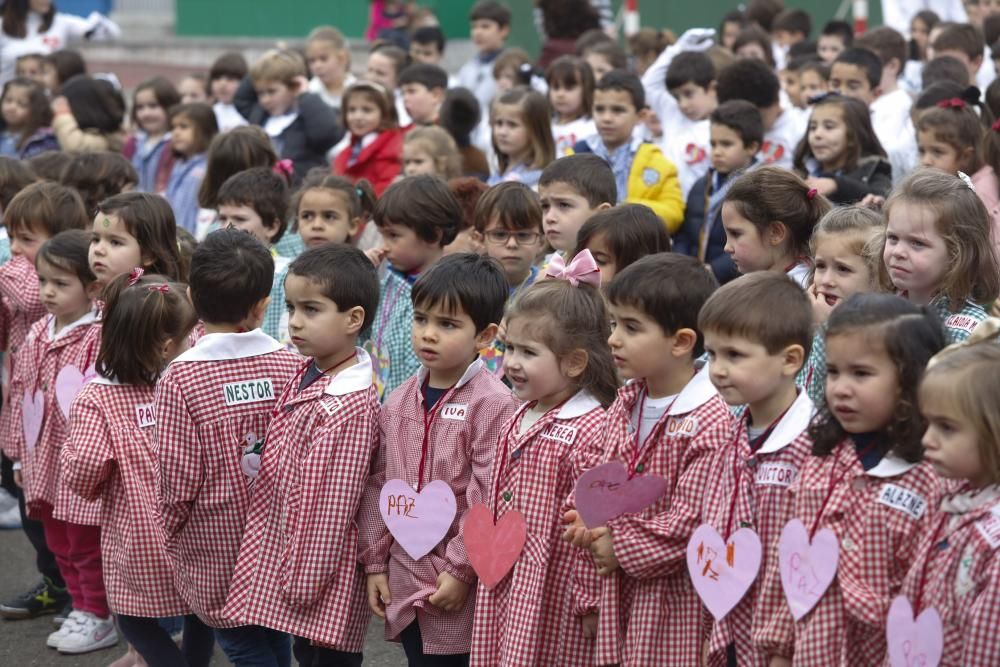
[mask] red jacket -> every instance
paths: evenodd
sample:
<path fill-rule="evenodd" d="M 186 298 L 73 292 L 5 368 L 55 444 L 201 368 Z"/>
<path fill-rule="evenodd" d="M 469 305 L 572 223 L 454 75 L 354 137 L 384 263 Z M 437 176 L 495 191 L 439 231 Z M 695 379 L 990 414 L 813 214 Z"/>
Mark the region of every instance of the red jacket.
<path fill-rule="evenodd" d="M 344 176 L 355 182 L 363 178 L 368 180 L 374 188 L 377 196 L 381 196 L 384 191 L 401 172 L 401 161 L 403 138 L 404 134 L 400 129 L 381 131 L 373 142 L 362 150 L 354 163 L 348 167 L 348 161 L 352 154 L 352 147 L 360 138 L 352 137 L 352 142 L 334 159 L 333 172 Z"/>

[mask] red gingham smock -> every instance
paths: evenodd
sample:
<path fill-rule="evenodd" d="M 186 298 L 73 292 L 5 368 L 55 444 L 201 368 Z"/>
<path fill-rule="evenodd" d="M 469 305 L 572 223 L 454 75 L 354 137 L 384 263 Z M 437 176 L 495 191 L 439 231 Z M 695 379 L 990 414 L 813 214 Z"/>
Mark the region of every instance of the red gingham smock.
<path fill-rule="evenodd" d="M 249 504 L 251 480 L 243 473 L 240 464 L 249 434 L 263 439 L 277 399 L 286 384 L 299 370 L 303 358 L 289 351 L 258 329 L 247 333 L 221 333 L 204 335 L 195 346 L 177 357 L 164 372 L 156 388 L 154 407 L 157 422 L 154 449 L 158 465 L 157 504 L 178 591 L 198 617 L 212 627 L 232 627 L 241 624 L 225 616 L 223 609 L 240 546 Z M 253 394 L 233 390 L 233 384 L 256 381 Z M 266 390 L 255 393 L 269 379 L 271 396 L 265 400 L 252 400 L 266 395 Z M 248 397 L 253 402 L 237 402 Z"/>
<path fill-rule="evenodd" d="M 55 334 L 55 316 L 48 315 L 35 322 L 22 346 L 19 356 L 23 361 L 16 366 L 11 382 L 5 436 L 11 458 L 22 462 L 23 488 L 28 515 L 40 519 L 41 504 L 52 506 L 54 518 L 82 525 L 100 525 L 100 503 L 85 500 L 68 491 L 60 481 L 59 455 L 67 434 L 67 420 L 58 403 L 56 392 L 56 378 L 62 368 L 72 365 L 82 372 L 96 361 L 101 330 L 96 311 L 91 311 Z M 32 394 L 40 389 L 44 396 L 44 416 L 37 442 L 32 449 L 28 449 L 23 432 L 22 408 L 25 393 Z"/>
<path fill-rule="evenodd" d="M 151 448 L 154 422 L 153 412 L 154 386 L 123 384 L 98 375 L 78 395 L 71 409 L 68 436 L 61 452 L 62 480 L 68 489 L 86 499 L 101 501 L 101 546 L 104 580 L 109 606 L 115 613 L 143 617 L 167 617 L 190 613 L 190 609 L 177 592 L 165 550 L 162 528 L 156 519 L 155 487 L 156 479 L 155 463 Z"/>
<path fill-rule="evenodd" d="M 519 406 L 511 391 L 477 359 L 470 365 L 454 387 L 438 399 L 428 441 L 421 488 L 433 481 L 445 481 L 455 493 L 457 512 L 449 531 L 430 553 L 415 562 L 392 537 L 384 523 L 378 506 L 381 489 L 387 480 L 400 479 L 417 488 L 427 413 L 421 389 L 429 373 L 425 367 L 390 394 L 381 414 L 379 455 L 375 473 L 369 480 L 362 508 L 362 548 L 360 561 L 368 574 L 388 573 L 391 602 L 386 607 L 385 637 L 396 642 L 401 632 L 417 618 L 426 654 L 462 654 L 470 651 L 476 588 L 476 578 L 465 549 L 462 527 L 465 511 L 474 504 L 487 503 L 488 484 L 497 444 L 506 422 Z M 427 598 L 437 590 L 437 577 L 443 571 L 472 586 L 463 608 L 456 612 L 444 612 L 427 603 Z"/>
<path fill-rule="evenodd" d="M 932 526 L 919 547 L 904 581 L 901 592 L 907 596 L 916 613 L 933 606 L 941 617 L 944 634 L 944 647 L 940 667 L 1000 666 L 1000 642 L 997 635 L 1000 624 L 1000 528 L 1000 486 L 995 485 L 978 491 L 965 484 L 941 502 L 940 511 L 932 520 Z M 946 541 L 947 547 L 939 546 Z"/>
<path fill-rule="evenodd" d="M 41 302 L 37 275 L 34 265 L 21 255 L 16 255 L 0 267 L 0 349 L 7 351 L 12 359 L 16 357 L 32 325 L 47 314 Z M 13 362 L 7 368 L 8 374 L 3 379 L 5 387 L 10 378 Z"/>
<path fill-rule="evenodd" d="M 356 519 L 365 481 L 370 473 L 377 444 L 379 401 L 373 382 L 371 357 L 358 347 L 355 364 L 332 377 L 324 375 L 299 392 L 300 375 L 288 384 L 280 397 L 265 442 L 261 468 L 252 490 L 250 511 L 224 614 L 242 624 L 260 625 L 310 639 L 314 643 L 348 652 L 361 652 L 371 613 L 367 603 L 365 576 L 357 561 L 358 529 Z M 303 372 L 314 363 L 310 358 Z"/>
<path fill-rule="evenodd" d="M 919 545 L 928 530 L 941 493 L 941 484 L 927 463 L 911 464 L 889 453 L 878 465 L 866 472 L 858 458 L 853 440 L 846 438 L 827 456 L 810 456 L 802 466 L 797 482 L 789 489 L 793 496 L 793 516 L 801 519 L 809 531 L 819 514 L 817 529 L 831 528 L 839 537 L 840 553 L 836 577 L 814 608 L 800 621 L 795 623 L 786 605 L 780 606 L 765 624 L 754 628 L 754 643 L 769 655 L 792 656 L 794 665 L 839 665 L 845 667 L 880 665 L 886 655 L 885 620 L 892 598 L 897 595 Z M 918 519 L 902 509 L 886 505 L 878 499 L 890 484 L 923 501 L 923 510 Z M 773 559 L 761 585 L 766 589 L 761 595 L 783 595 L 777 561 Z M 820 509 L 831 488 L 831 479 L 838 480 L 825 508 Z"/>
<path fill-rule="evenodd" d="M 641 458 L 636 461 L 637 445 L 631 422 L 634 408 L 643 395 L 645 382 L 634 382 L 622 388 L 608 414 L 608 435 L 605 444 L 606 460 L 618 460 L 628 467 L 634 462 L 643 465 L 642 475 L 658 475 L 668 481 L 666 494 L 641 513 L 625 515 L 608 522 L 620 568 L 601 582 L 596 664 L 648 665 L 663 664 L 665 659 L 676 665 L 700 665 L 711 621 L 697 596 L 686 571 L 686 549 L 691 533 L 699 525 L 701 502 L 712 471 L 707 468 L 713 454 L 730 440 L 731 412 L 710 381 L 706 365 L 690 380 L 658 423 Z"/>
<path fill-rule="evenodd" d="M 580 619 L 573 613 L 575 605 L 571 582 L 577 560 L 587 555 L 561 539 L 564 531 L 563 514 L 581 468 L 578 458 L 587 450 L 600 447 L 605 432 L 605 411 L 595 398 L 582 390 L 557 410 L 551 410 L 523 433 L 517 433 L 523 415 L 534 403 L 524 404 L 505 425 L 497 447 L 487 499 L 498 520 L 509 510 L 519 510 L 525 517 L 527 536 L 522 553 L 507 576 L 490 591 L 479 582 L 472 637 L 471 664 L 486 667 L 544 665 L 592 665 L 594 641 L 584 637 Z"/>
<path fill-rule="evenodd" d="M 814 406 L 806 390 L 800 390 L 795 400 L 756 452 L 751 452 L 745 415 L 734 427 L 733 437 L 725 448 L 717 450 L 710 466 L 712 474 L 706 482 L 701 522 L 711 524 L 724 538 L 740 528 L 748 527 L 755 531 L 761 543 L 762 557 L 757 579 L 737 605 L 720 621 L 714 621 L 709 641 L 708 666 L 723 667 L 727 665 L 726 646 L 734 642 L 738 664 L 742 667 L 767 667 L 767 656 L 752 645 L 752 629 L 786 604 L 780 590 L 761 590 L 759 583 L 772 559 L 777 556 L 777 544 L 783 527 L 792 516 L 792 497 L 788 489 L 798 476 L 802 465 L 811 452 L 812 442 L 806 431 L 814 413 Z"/>

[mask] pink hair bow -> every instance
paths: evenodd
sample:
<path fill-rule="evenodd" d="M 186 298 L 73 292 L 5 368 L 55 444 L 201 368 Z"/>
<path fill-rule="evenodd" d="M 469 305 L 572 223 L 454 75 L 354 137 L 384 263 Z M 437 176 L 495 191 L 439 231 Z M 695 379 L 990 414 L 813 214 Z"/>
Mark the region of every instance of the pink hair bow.
<path fill-rule="evenodd" d="M 152 284 L 147 287 L 148 291 L 155 291 L 163 293 L 168 293 L 170 290 L 169 284 L 165 283 L 158 284 Z"/>
<path fill-rule="evenodd" d="M 272 169 L 274 173 L 285 176 L 287 178 L 291 178 L 294 172 L 294 168 L 293 161 L 289 159 L 282 159 L 277 161 Z"/>
<path fill-rule="evenodd" d="M 129 274 L 127 285 L 130 287 L 135 285 L 142 277 L 144 274 L 144 269 L 141 267 L 135 267 Z"/>
<path fill-rule="evenodd" d="M 558 253 L 551 258 L 546 273 L 547 277 L 568 281 L 574 287 L 584 282 L 599 288 L 601 281 L 600 271 L 590 251 L 585 249 L 576 255 L 568 266 Z"/>
<path fill-rule="evenodd" d="M 937 105 L 940 108 L 948 108 L 965 109 L 967 105 L 965 101 L 959 98 L 955 97 L 938 102 Z"/>

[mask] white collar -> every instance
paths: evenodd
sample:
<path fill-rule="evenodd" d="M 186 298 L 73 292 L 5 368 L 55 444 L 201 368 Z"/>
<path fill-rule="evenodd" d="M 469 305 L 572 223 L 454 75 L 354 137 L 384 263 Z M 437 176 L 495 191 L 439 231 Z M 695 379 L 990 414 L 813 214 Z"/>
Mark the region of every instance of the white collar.
<path fill-rule="evenodd" d="M 55 333 L 56 316 L 50 316 L 47 326 L 49 340 L 54 341 L 58 340 L 66 335 L 74 329 L 82 326 L 91 324 L 98 320 L 98 312 L 95 308 L 86 313 L 75 321 L 67 325 L 57 333 Z"/>
<path fill-rule="evenodd" d="M 121 382 L 115 377 L 106 377 L 102 375 L 98 374 L 91 379 L 90 383 L 111 386 L 125 386 L 125 384 Z"/>
<path fill-rule="evenodd" d="M 797 438 L 809 425 L 815 413 L 815 407 L 806 390 L 799 390 L 798 396 L 764 443 L 757 451 L 757 453 L 771 453 L 781 450 Z"/>
<path fill-rule="evenodd" d="M 951 514 L 963 514 L 988 504 L 994 504 L 1000 496 L 1000 485 L 995 484 L 981 489 L 966 489 L 962 492 L 946 496 L 941 500 L 940 511 Z M 996 515 L 999 506 L 995 506 L 990 510 Z"/>
<path fill-rule="evenodd" d="M 328 384 L 324 391 L 327 395 L 339 396 L 366 389 L 373 384 L 373 368 L 371 358 L 367 352 L 356 346 L 355 351 L 358 362 L 354 365 L 337 374 Z"/>
<path fill-rule="evenodd" d="M 194 346 L 177 357 L 170 363 L 187 362 L 215 361 L 246 358 L 264 355 L 282 349 L 282 345 L 259 329 L 244 333 L 220 333 L 206 334 L 199 339 Z"/>
<path fill-rule="evenodd" d="M 483 366 L 483 361 L 478 356 L 467 368 L 465 372 L 453 387 L 456 390 L 462 387 L 473 379 Z M 418 386 L 422 386 L 429 374 L 429 370 L 425 366 L 421 365 L 418 371 Z"/>
<path fill-rule="evenodd" d="M 556 419 L 572 419 L 588 413 L 596 408 L 602 407 L 600 403 L 586 390 L 581 390 L 571 398 L 564 404 L 556 415 Z"/>
<path fill-rule="evenodd" d="M 890 453 L 885 455 L 881 461 L 873 468 L 865 472 L 870 476 L 882 478 L 896 477 L 905 473 L 919 464 L 908 462 Z"/>
<path fill-rule="evenodd" d="M 718 393 L 710 379 L 708 368 L 708 364 L 705 364 L 684 387 L 670 407 L 669 414 L 676 415 L 689 413 L 706 403 Z"/>

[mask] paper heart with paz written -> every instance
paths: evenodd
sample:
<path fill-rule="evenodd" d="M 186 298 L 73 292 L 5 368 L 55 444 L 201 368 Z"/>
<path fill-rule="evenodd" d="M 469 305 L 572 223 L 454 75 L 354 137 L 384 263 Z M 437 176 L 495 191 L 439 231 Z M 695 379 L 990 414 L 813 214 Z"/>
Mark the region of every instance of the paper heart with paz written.
<path fill-rule="evenodd" d="M 655 503 L 667 491 L 667 483 L 665 479 L 652 475 L 629 477 L 627 469 L 619 462 L 609 462 L 591 469 L 584 473 L 577 482 L 575 488 L 575 499 L 577 511 L 587 528 L 595 528 L 603 525 L 608 521 L 624 514 L 640 512 Z"/>
<path fill-rule="evenodd" d="M 97 375 L 94 366 L 90 366 L 83 372 L 73 365 L 67 365 L 60 370 L 56 377 L 55 388 L 57 402 L 63 415 L 68 418 L 71 404 L 84 385 L 91 381 Z"/>
<path fill-rule="evenodd" d="M 802 520 L 792 519 L 783 528 L 778 545 L 779 570 L 781 583 L 789 609 L 795 620 L 800 620 L 816 605 L 832 582 L 837 570 L 839 555 L 839 545 L 837 535 L 831 529 L 821 529 L 810 539 Z"/>
<path fill-rule="evenodd" d="M 393 537 L 412 559 L 418 560 L 426 555 L 444 538 L 452 524 L 457 511 L 455 495 L 447 482 L 434 480 L 418 492 L 402 479 L 394 479 L 386 482 L 380 492 L 379 507 L 382 518 Z"/>
<path fill-rule="evenodd" d="M 931 607 L 924 610 L 914 620 L 914 612 L 908 599 L 901 595 L 893 599 L 887 617 L 886 635 L 887 639 L 889 660 L 891 667 L 936 667 L 940 662 L 943 652 L 943 632 L 941 619 L 937 611 Z"/>
<path fill-rule="evenodd" d="M 524 516 L 516 510 L 509 511 L 494 524 L 492 511 L 485 504 L 477 504 L 466 513 L 463 532 L 466 550 L 471 564 L 480 580 L 490 590 L 505 577 L 517 561 L 523 549 L 527 536 Z"/>
<path fill-rule="evenodd" d="M 716 620 L 721 620 L 744 596 L 758 575 L 762 553 L 760 540 L 756 533 L 747 527 L 736 531 L 725 541 L 710 524 L 703 524 L 694 531 L 687 547 L 687 564 L 691 580 L 701 600 Z"/>
<path fill-rule="evenodd" d="M 32 452 L 36 445 L 42 428 L 44 413 L 44 394 L 40 389 L 33 392 L 25 391 L 22 401 L 22 428 L 27 451 Z"/>

